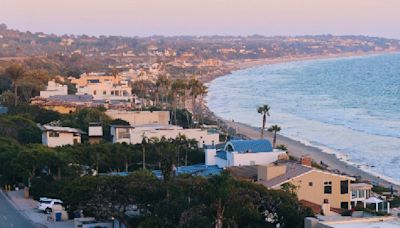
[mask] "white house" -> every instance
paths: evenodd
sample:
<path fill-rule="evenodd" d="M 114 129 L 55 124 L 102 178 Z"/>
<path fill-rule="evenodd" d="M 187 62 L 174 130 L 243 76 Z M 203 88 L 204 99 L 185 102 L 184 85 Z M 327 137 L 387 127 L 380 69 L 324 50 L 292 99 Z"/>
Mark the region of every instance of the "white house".
<path fill-rule="evenodd" d="M 276 161 L 282 156 L 286 156 L 286 152 L 281 150 L 273 149 L 271 143 L 267 140 L 231 140 L 226 143 L 223 150 L 218 150 L 214 147 L 207 147 L 205 150 L 205 165 L 216 165 L 221 168 L 229 167 L 234 166 L 242 166 L 255 165 L 268 164 Z"/>
<path fill-rule="evenodd" d="M 116 76 L 103 76 L 95 74 L 83 74 L 80 78 L 71 80 L 71 83 L 75 84 L 77 91 L 76 95 L 92 95 L 94 100 L 102 100 L 111 101 L 115 100 L 124 101 L 129 101 L 131 102 L 135 99 L 132 93 L 132 89 L 129 84 L 127 80 L 123 77 L 118 75 Z"/>
<path fill-rule="evenodd" d="M 43 145 L 47 145 L 49 147 L 55 147 L 67 145 L 72 145 L 76 144 L 81 143 L 81 135 L 85 133 L 78 129 L 67 127 L 63 127 L 47 125 L 38 125 L 39 127 L 42 131 L 42 143 Z"/>
<path fill-rule="evenodd" d="M 197 129 L 183 129 L 182 127 L 171 125 L 148 124 L 146 125 L 131 126 L 121 125 L 117 125 L 111 126 L 111 134 L 113 138 L 113 143 L 120 143 L 124 142 L 130 144 L 137 144 L 142 142 L 143 137 L 150 138 L 160 138 L 164 137 L 168 139 L 175 138 L 180 135 L 184 135 L 189 139 L 195 139 L 199 144 L 199 146 L 208 145 L 212 145 L 219 144 L 219 134 L 215 132 L 209 130 Z"/>
<path fill-rule="evenodd" d="M 52 96 L 61 95 L 68 95 L 68 89 L 67 85 L 64 85 L 57 83 L 53 80 L 49 81 L 48 80 L 48 85 L 46 86 L 46 90 L 42 91 L 40 91 L 40 97 L 44 98 L 48 98 Z"/>

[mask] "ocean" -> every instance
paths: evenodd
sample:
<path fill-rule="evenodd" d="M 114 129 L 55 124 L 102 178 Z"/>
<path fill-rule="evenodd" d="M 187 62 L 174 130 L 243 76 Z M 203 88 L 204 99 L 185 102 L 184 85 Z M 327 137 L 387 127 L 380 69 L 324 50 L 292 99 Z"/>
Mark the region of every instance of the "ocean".
<path fill-rule="evenodd" d="M 375 173 L 399 183 L 400 179 L 400 54 L 384 54 L 359 57 L 353 57 L 300 61 L 262 66 L 236 71 L 231 74 L 220 77 L 208 84 L 209 88 L 206 100 L 209 107 L 216 115 L 225 119 L 244 123 L 257 127 L 261 126 L 261 115 L 256 112 L 257 107 L 263 104 L 271 105 L 270 116 L 267 120 L 267 125 L 277 124 L 282 127 L 281 134 L 320 148 L 327 153 L 334 153 L 342 159 L 370 172 Z"/>

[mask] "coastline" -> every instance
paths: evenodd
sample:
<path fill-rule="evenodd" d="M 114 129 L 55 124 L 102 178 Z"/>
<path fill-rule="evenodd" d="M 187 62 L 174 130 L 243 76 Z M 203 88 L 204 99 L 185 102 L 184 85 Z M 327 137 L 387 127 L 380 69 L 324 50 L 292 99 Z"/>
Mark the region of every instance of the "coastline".
<path fill-rule="evenodd" d="M 363 169 L 356 164 L 351 163 L 345 160 L 333 153 L 328 153 L 318 147 L 312 145 L 308 145 L 298 140 L 278 134 L 277 139 L 278 144 L 284 144 L 288 149 L 290 155 L 296 158 L 299 158 L 304 155 L 309 155 L 316 163 L 320 164 L 321 160 L 327 167 L 327 169 L 333 172 L 344 174 L 355 177 L 359 180 L 369 182 L 375 185 L 379 185 L 390 188 L 391 186 L 400 193 L 400 186 L 399 182 L 374 172 L 367 169 Z M 309 56 L 304 57 L 288 58 L 264 59 L 238 63 L 233 71 L 240 70 L 265 65 L 276 64 L 297 61 L 324 59 L 337 58 L 354 57 L 384 54 L 387 53 L 395 53 L 393 52 L 369 52 L 365 53 L 352 53 L 337 55 Z M 256 139 L 260 137 L 259 128 L 253 127 L 249 125 L 238 122 L 234 122 L 218 117 L 210 110 L 205 102 L 203 102 L 203 107 L 204 111 L 209 118 L 216 120 L 222 128 L 233 130 L 237 134 L 252 139 Z M 266 132 L 266 138 L 272 141 L 272 133 Z M 204 82 L 208 83 L 219 76 L 218 76 Z"/>

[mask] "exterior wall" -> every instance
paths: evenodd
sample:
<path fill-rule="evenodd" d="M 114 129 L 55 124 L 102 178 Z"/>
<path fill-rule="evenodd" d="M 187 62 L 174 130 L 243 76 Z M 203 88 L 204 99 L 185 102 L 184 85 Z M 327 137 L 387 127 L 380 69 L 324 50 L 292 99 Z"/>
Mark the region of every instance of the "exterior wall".
<path fill-rule="evenodd" d="M 164 137 L 168 139 L 169 138 L 176 138 L 179 134 L 184 135 L 189 139 L 194 139 L 198 142 L 200 147 L 204 145 L 214 145 L 219 143 L 219 134 L 208 134 L 207 130 L 195 129 L 183 129 L 161 130 L 163 129 L 157 130 L 148 130 L 150 131 L 144 130 L 145 131 L 133 129 L 131 131 L 131 143 L 134 144 L 141 143 L 143 136 L 150 138 L 160 138 Z"/>
<path fill-rule="evenodd" d="M 227 160 L 226 160 L 216 157 L 216 165 L 220 168 L 224 168 L 228 167 Z"/>
<path fill-rule="evenodd" d="M 103 135 L 103 131 L 102 126 L 89 126 L 88 131 L 88 135 L 91 136 L 101 136 Z"/>
<path fill-rule="evenodd" d="M 68 95 L 68 89 L 67 85 L 62 85 L 57 83 L 53 81 L 49 81 L 48 84 L 48 85 L 44 91 L 40 91 L 40 97 L 45 98 L 49 98 L 50 96 L 61 95 Z"/>
<path fill-rule="evenodd" d="M 88 84 L 84 86 L 80 87 L 77 86 L 77 95 L 92 95 L 95 101 L 96 100 L 131 100 L 133 99 L 131 89 L 131 87 L 127 86 L 119 86 L 121 85 L 116 86 L 114 85 L 110 82 L 107 82 L 103 83 L 98 83 Z"/>
<path fill-rule="evenodd" d="M 285 153 L 284 151 L 280 151 L 278 152 L 270 152 L 250 153 L 239 153 L 235 152 L 229 153 L 227 154 L 232 154 L 232 158 L 228 163 L 229 166 L 239 166 L 254 165 L 258 165 L 269 164 L 278 160 L 278 156 Z"/>
<path fill-rule="evenodd" d="M 287 166 L 285 165 L 259 165 L 257 168 L 257 173 L 258 181 L 269 180 L 271 179 L 285 174 L 287 170 Z"/>
<path fill-rule="evenodd" d="M 180 134 L 185 136 L 189 139 L 194 139 L 199 142 L 199 146 L 201 147 L 204 145 L 212 145 L 219 144 L 219 134 L 209 134 L 206 130 L 196 129 L 182 129 L 177 127 L 174 129 L 153 129 L 144 127 L 143 129 L 137 128 L 129 128 L 129 138 L 120 138 L 119 128 L 112 130 L 113 139 L 113 143 L 120 143 L 124 142 L 132 144 L 140 144 L 142 141 L 144 136 L 148 138 L 157 138 L 159 139 L 163 137 L 168 138 L 166 139 L 172 138 L 176 138 Z"/>
<path fill-rule="evenodd" d="M 60 105 L 55 105 L 57 106 L 44 106 L 45 109 L 54 111 L 58 112 L 62 114 L 68 114 L 76 111 L 76 108 L 74 107 L 68 107 Z"/>
<path fill-rule="evenodd" d="M 205 165 L 216 165 L 216 156 L 215 158 L 216 153 L 216 149 L 214 148 L 210 149 L 205 149 Z"/>
<path fill-rule="evenodd" d="M 123 111 L 110 110 L 106 111 L 106 113 L 110 118 L 115 119 L 121 119 L 126 121 L 130 123 L 130 125 L 138 125 L 153 124 L 157 124 L 168 125 L 170 121 L 170 113 L 167 111 L 152 111 L 154 112 L 146 111 Z"/>
<path fill-rule="evenodd" d="M 77 143 L 81 143 L 81 139 L 80 135 L 75 137 L 73 133 L 61 132 L 59 132 L 59 137 L 49 137 L 50 131 L 47 131 L 42 133 L 42 144 L 46 145 L 49 147 L 54 147 L 68 145 L 73 145 L 74 143 L 74 139 L 78 140 L 77 141 Z"/>
<path fill-rule="evenodd" d="M 348 178 L 341 176 L 327 173 L 315 170 L 314 170 L 306 174 L 301 175 L 293 179 L 291 183 L 297 186 L 297 195 L 300 200 L 306 200 L 313 203 L 320 205 L 324 204 L 324 199 L 328 199 L 330 205 L 334 208 L 341 208 L 341 202 L 348 202 L 349 206 L 350 206 L 351 193 L 350 188 L 350 180 L 348 185 L 349 187 L 347 194 L 341 194 L 340 189 L 340 181 L 349 180 Z M 332 194 L 324 194 L 324 182 L 328 182 L 328 181 L 332 182 Z M 312 182 L 312 186 L 308 186 L 310 182 Z"/>

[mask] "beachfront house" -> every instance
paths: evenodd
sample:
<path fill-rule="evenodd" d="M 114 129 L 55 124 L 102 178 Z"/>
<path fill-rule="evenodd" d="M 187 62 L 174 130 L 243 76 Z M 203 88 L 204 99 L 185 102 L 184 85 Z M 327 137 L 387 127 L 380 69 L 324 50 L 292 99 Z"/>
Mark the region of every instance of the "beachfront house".
<path fill-rule="evenodd" d="M 115 125 L 111 126 L 111 134 L 113 139 L 113 143 L 119 143 L 138 144 L 142 143 L 144 137 L 149 138 L 147 139 L 154 138 L 160 139 L 164 136 L 166 139 L 175 138 L 180 135 L 184 135 L 188 139 L 193 139 L 197 141 L 200 147 L 202 147 L 205 145 L 212 145 L 219 144 L 219 134 L 216 132 L 211 130 L 195 129 L 184 129 L 181 127 L 173 125 L 149 124 L 143 125 L 136 125 L 132 126 L 128 125 Z"/>
<path fill-rule="evenodd" d="M 105 113 L 112 119 L 120 119 L 129 122 L 130 125 L 136 125 L 155 124 L 168 125 L 170 122 L 170 112 L 168 111 L 135 111 L 113 110 L 107 110 Z"/>
<path fill-rule="evenodd" d="M 323 170 L 316 169 L 311 166 L 311 158 L 307 157 L 303 157 L 300 163 L 288 161 L 275 163 L 267 165 L 258 166 L 257 173 L 257 181 L 270 189 L 280 189 L 283 187 L 292 187 L 300 201 L 304 202 L 311 207 L 318 207 L 321 209 L 325 207 L 336 209 L 351 209 L 352 196 L 351 187 L 351 182 L 356 180 L 352 177 L 333 173 Z"/>
<path fill-rule="evenodd" d="M 268 164 L 276 161 L 279 159 L 287 156 L 285 151 L 273 149 L 271 143 L 267 140 L 232 140 L 227 142 L 222 150 L 218 150 L 213 146 L 205 148 L 205 164 L 210 166 L 215 165 L 221 168 L 236 166 L 244 166 L 264 164 Z"/>
<path fill-rule="evenodd" d="M 47 146 L 50 147 L 55 147 L 67 145 L 72 145 L 81 143 L 81 135 L 85 133 L 79 129 L 72 128 L 68 127 L 63 127 L 47 125 L 38 125 L 38 126 L 42 131 L 42 144 Z"/>

